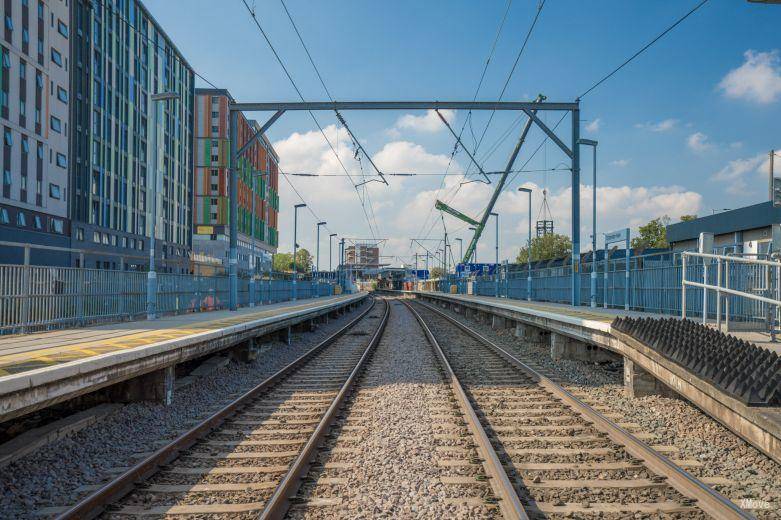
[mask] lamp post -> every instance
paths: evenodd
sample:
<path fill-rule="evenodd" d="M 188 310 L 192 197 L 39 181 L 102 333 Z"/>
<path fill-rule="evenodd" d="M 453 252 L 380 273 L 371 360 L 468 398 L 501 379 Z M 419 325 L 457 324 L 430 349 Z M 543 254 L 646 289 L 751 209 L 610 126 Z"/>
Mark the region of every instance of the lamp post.
<path fill-rule="evenodd" d="M 495 232 L 495 269 L 494 273 L 495 281 L 495 293 L 496 297 L 499 297 L 499 216 L 497 212 L 492 212 L 488 215 L 495 217 L 495 225 L 496 223 Z"/>
<path fill-rule="evenodd" d="M 528 227 L 527 256 L 527 301 L 531 301 L 532 282 L 531 271 L 531 219 L 532 203 L 531 199 L 532 193 L 532 189 L 520 187 L 517 191 L 528 193 L 529 198 Z"/>
<path fill-rule="evenodd" d="M 332 272 L 332 242 L 333 238 L 337 236 L 336 232 L 331 234 L 329 236 L 329 272 Z"/>
<path fill-rule="evenodd" d="M 597 233 L 596 221 L 597 207 L 597 197 L 596 193 L 597 177 L 597 149 L 598 141 L 587 139 L 578 139 L 578 145 L 593 146 L 593 179 L 592 196 L 593 200 L 592 209 L 592 269 L 590 279 L 590 306 L 594 309 L 597 305 L 597 288 L 596 255 Z"/>
<path fill-rule="evenodd" d="M 473 263 L 477 263 L 477 245 L 475 245 L 475 247 L 473 251 L 472 258 Z M 475 232 L 477 228 L 473 227 L 469 227 L 468 229 L 471 231 Z"/>
<path fill-rule="evenodd" d="M 179 95 L 173 92 L 162 92 L 164 93 L 152 94 L 151 99 L 154 105 L 154 128 L 155 134 L 153 156 L 153 163 L 151 168 L 147 168 L 153 175 L 151 186 L 151 203 L 152 207 L 150 240 L 149 245 L 149 268 L 147 278 L 147 320 L 153 320 L 157 318 L 156 306 L 157 302 L 157 281 L 155 260 L 155 248 L 157 221 L 157 204 L 159 176 L 158 174 L 159 164 L 158 144 L 159 126 L 159 110 L 160 102 L 164 102 L 169 100 L 178 99 Z"/>
<path fill-rule="evenodd" d="M 316 269 L 319 275 L 319 264 L 320 242 L 320 227 L 325 225 L 328 223 L 324 221 L 322 222 L 318 222 L 317 225 L 317 235 L 316 258 Z"/>
<path fill-rule="evenodd" d="M 294 223 L 293 266 L 292 291 L 292 301 L 296 301 L 297 292 L 297 248 L 298 247 L 297 240 L 297 217 L 298 209 L 307 206 L 303 203 L 294 205 Z"/>

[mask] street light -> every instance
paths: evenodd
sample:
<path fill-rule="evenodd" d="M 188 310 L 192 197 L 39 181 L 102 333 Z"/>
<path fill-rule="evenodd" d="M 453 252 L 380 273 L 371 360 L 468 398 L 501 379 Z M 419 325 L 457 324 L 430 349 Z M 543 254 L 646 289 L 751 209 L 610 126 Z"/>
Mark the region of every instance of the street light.
<path fill-rule="evenodd" d="M 297 213 L 299 208 L 306 207 L 306 204 L 302 203 L 294 205 L 294 228 L 293 267 L 292 290 L 292 301 L 296 301 L 297 281 L 297 246 L 298 248 L 297 239 Z"/>
<path fill-rule="evenodd" d="M 528 188 L 520 187 L 519 186 L 518 191 L 528 193 L 529 198 L 528 219 L 528 231 L 527 254 L 527 301 L 531 301 L 532 286 L 531 267 L 531 225 L 532 203 L 531 196 L 532 198 L 532 190 Z"/>
<path fill-rule="evenodd" d="M 473 263 L 477 263 L 477 244 L 475 244 L 475 248 L 473 250 L 473 255 L 472 253 L 473 258 L 472 259 Z M 476 232 L 476 228 L 474 227 L 469 227 L 468 229 L 471 231 Z"/>
<path fill-rule="evenodd" d="M 495 291 L 496 297 L 499 297 L 499 216 L 497 212 L 492 212 L 488 215 L 495 217 L 496 230 L 495 243 L 495 268 L 494 272 L 495 282 Z"/>
<path fill-rule="evenodd" d="M 319 274 L 319 263 L 320 241 L 320 227 L 325 225 L 328 223 L 324 221 L 322 222 L 318 222 L 317 225 L 317 235 L 316 258 L 316 269 Z"/>
<path fill-rule="evenodd" d="M 592 268 L 590 280 L 590 306 L 594 309 L 597 305 L 597 283 L 596 260 L 597 234 L 596 220 L 597 208 L 597 192 L 596 188 L 597 182 L 597 149 L 598 141 L 589 139 L 580 139 L 576 142 L 580 145 L 593 146 L 593 161 L 592 214 Z"/>
<path fill-rule="evenodd" d="M 333 233 L 329 235 L 329 272 L 333 273 L 332 272 L 332 241 L 333 237 L 335 237 L 338 235 L 335 233 Z"/>
<path fill-rule="evenodd" d="M 156 308 L 157 298 L 157 281 L 155 261 L 155 250 L 157 215 L 157 202 L 159 177 L 158 172 L 159 164 L 158 145 L 159 123 L 159 102 L 164 102 L 170 100 L 178 99 L 179 95 L 174 92 L 163 92 L 151 96 L 155 111 L 154 118 L 155 137 L 154 141 L 153 166 L 146 169 L 152 173 L 153 177 L 151 184 L 151 190 L 152 218 L 149 248 L 149 268 L 147 278 L 147 320 L 153 320 L 157 318 Z"/>

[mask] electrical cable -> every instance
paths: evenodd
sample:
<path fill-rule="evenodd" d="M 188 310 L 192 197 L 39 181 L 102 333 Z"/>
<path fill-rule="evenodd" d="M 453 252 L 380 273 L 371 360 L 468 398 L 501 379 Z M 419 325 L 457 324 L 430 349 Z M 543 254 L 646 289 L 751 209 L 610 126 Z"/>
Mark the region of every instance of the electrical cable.
<path fill-rule="evenodd" d="M 576 99 L 580 100 L 618 72 L 646 50 L 671 31 L 681 23 L 707 3 L 710 0 L 702 0 L 694 7 L 686 13 L 648 43 L 617 67 L 594 84 Z"/>

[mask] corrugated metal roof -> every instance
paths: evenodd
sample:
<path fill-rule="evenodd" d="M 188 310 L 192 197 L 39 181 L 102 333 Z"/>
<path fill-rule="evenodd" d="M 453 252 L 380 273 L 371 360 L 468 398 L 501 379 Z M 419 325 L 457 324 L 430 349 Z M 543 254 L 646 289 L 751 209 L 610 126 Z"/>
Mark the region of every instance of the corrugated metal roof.
<path fill-rule="evenodd" d="M 673 243 L 698 238 L 700 232 L 710 232 L 717 235 L 766 227 L 776 223 L 781 223 L 781 208 L 774 208 L 771 201 L 767 201 L 758 204 L 699 218 L 691 221 L 672 224 L 666 228 L 668 242 Z"/>

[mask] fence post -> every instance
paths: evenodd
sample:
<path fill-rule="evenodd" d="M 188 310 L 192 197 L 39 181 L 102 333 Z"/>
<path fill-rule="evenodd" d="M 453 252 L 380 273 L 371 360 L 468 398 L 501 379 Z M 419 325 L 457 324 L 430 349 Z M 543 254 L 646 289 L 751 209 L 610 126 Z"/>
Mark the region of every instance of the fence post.
<path fill-rule="evenodd" d="M 682 319 L 686 319 L 686 256 L 685 252 L 681 256 L 682 262 L 681 266 L 682 270 L 681 296 L 681 315 Z"/>
<path fill-rule="evenodd" d="M 707 286 L 708 270 L 707 259 L 704 257 L 702 262 L 703 268 L 703 301 L 702 320 L 704 326 L 707 320 L 708 308 L 708 299 Z"/>
<path fill-rule="evenodd" d="M 717 261 L 717 270 L 716 293 L 716 320 L 717 328 L 720 332 L 721 328 L 721 293 L 720 289 L 722 277 L 722 263 L 720 257 Z"/>
<path fill-rule="evenodd" d="M 609 259 L 609 250 L 606 242 L 605 247 L 605 257 L 603 279 L 604 282 L 603 287 L 603 308 L 607 309 L 609 306 L 608 301 L 608 297 Z"/>
<path fill-rule="evenodd" d="M 729 333 L 730 327 L 729 323 L 730 313 L 730 296 L 728 292 L 725 297 L 725 331 Z M 725 288 L 730 289 L 730 279 L 729 262 L 728 259 L 725 263 Z"/>
<path fill-rule="evenodd" d="M 23 312 L 24 320 L 22 328 L 23 333 L 27 331 L 30 324 L 30 317 L 31 311 L 30 307 L 31 303 L 31 298 L 30 291 L 31 287 L 30 260 L 30 247 L 25 245 L 24 250 L 23 283 L 24 291 L 24 301 Z"/>

